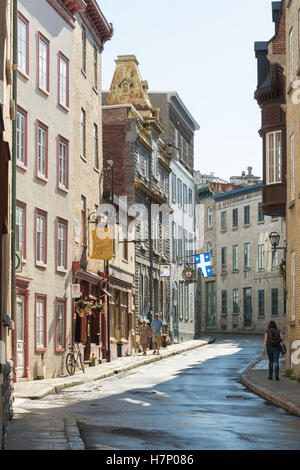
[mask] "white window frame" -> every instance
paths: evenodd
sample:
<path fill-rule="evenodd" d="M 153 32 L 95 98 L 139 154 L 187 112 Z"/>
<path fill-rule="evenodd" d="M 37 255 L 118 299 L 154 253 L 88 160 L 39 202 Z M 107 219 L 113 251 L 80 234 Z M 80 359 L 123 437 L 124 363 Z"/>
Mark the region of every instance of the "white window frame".
<path fill-rule="evenodd" d="M 271 133 L 266 134 L 266 181 L 268 185 L 273 184 L 277 184 L 282 182 L 282 131 L 269 132 Z M 270 151 L 271 153 L 270 144 L 270 137 L 272 137 L 273 143 L 272 141 L 273 146 L 272 150 L 273 154 L 273 164 L 274 165 L 270 166 Z M 276 147 L 276 136 L 280 134 L 280 148 Z M 278 169 L 278 178 L 275 176 Z M 270 177 L 271 174 L 271 179 Z"/>
<path fill-rule="evenodd" d="M 294 132 L 291 136 L 290 141 L 290 146 L 291 146 L 290 151 L 291 159 L 290 157 L 291 173 L 291 199 L 292 201 L 295 200 L 295 137 Z"/>

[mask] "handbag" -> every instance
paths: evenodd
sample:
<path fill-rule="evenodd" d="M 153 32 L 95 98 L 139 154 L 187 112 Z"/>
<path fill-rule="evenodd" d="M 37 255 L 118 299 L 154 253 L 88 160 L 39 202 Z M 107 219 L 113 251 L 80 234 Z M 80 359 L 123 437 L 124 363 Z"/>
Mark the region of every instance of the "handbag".
<path fill-rule="evenodd" d="M 282 343 L 281 348 L 281 353 L 284 357 L 286 355 L 287 351 L 287 349 L 284 343 Z"/>

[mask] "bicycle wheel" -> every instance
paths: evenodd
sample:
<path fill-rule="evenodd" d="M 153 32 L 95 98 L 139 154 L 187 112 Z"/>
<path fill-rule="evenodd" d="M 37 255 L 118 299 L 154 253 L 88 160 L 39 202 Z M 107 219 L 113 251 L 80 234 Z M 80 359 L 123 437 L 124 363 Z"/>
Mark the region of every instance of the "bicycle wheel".
<path fill-rule="evenodd" d="M 66 359 L 66 367 L 68 372 L 70 376 L 74 375 L 75 371 L 75 360 L 73 354 L 69 353 L 68 352 Z"/>
<path fill-rule="evenodd" d="M 79 357 L 80 365 L 83 372 L 84 373 L 85 373 L 85 369 L 82 355 L 80 352 Z"/>

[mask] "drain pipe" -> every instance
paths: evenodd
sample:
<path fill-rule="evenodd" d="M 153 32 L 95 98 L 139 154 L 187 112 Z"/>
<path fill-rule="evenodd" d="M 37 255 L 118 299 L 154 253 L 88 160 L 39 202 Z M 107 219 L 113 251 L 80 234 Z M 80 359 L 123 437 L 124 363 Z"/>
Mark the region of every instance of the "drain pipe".
<path fill-rule="evenodd" d="M 17 122 L 16 118 L 17 98 L 17 63 L 18 59 L 17 50 L 17 22 L 18 0 L 13 0 L 13 100 L 15 109 L 14 112 L 13 131 L 12 154 L 12 198 L 11 229 L 11 319 L 15 324 L 15 296 L 16 284 L 15 263 L 16 221 L 16 164 L 17 142 Z M 11 340 L 12 352 L 12 358 L 14 361 L 15 347 L 15 326 L 13 327 Z"/>

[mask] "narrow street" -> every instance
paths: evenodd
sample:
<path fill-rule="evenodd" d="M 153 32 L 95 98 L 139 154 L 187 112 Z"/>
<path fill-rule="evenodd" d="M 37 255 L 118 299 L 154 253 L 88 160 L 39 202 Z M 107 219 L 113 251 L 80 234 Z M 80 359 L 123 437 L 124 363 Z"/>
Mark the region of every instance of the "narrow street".
<path fill-rule="evenodd" d="M 60 394 L 49 396 L 39 401 L 35 401 L 16 399 L 16 406 L 44 416 L 48 414 L 55 415 L 59 419 L 73 415 L 79 426 L 86 449 L 99 449 L 105 446 L 121 450 L 183 450 L 196 449 L 201 450 L 222 449 L 226 450 L 299 449 L 300 444 L 300 420 L 246 390 L 238 381 L 240 373 L 261 354 L 261 337 L 228 336 L 217 338 L 214 344 L 161 361 L 112 378 L 64 390 Z"/>

